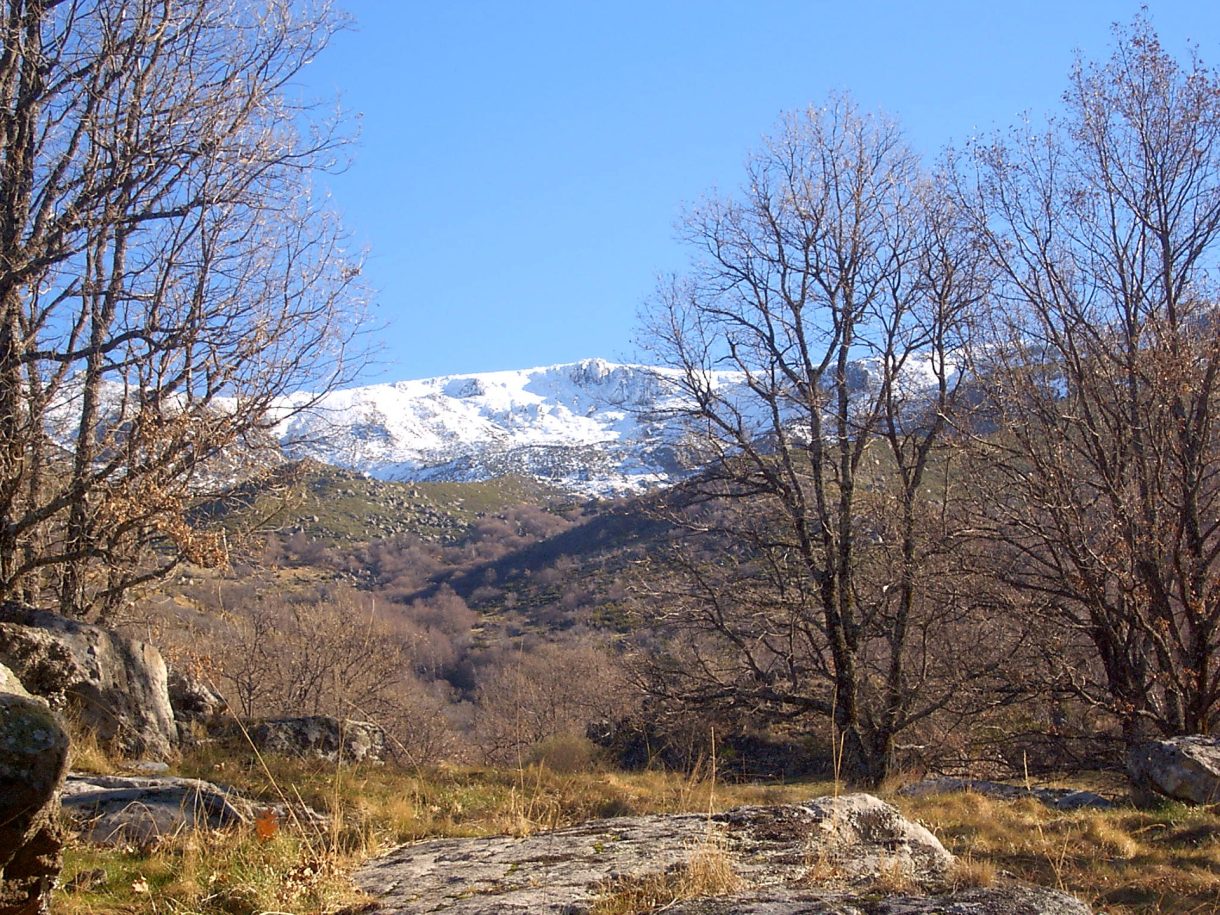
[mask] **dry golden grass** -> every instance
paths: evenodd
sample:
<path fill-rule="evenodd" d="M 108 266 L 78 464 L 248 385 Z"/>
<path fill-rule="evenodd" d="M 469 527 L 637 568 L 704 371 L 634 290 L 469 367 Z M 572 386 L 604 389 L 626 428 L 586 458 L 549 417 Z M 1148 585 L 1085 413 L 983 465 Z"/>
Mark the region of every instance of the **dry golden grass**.
<path fill-rule="evenodd" d="M 229 750 L 185 759 L 178 772 L 231 785 L 253 798 L 275 802 L 286 796 L 332 815 L 330 830 L 318 836 L 287 827 L 262 840 L 254 828 L 174 838 L 152 848 L 101 849 L 71 846 L 54 911 L 63 915 L 165 913 L 329 912 L 360 900 L 348 874 L 362 861 L 400 842 L 429 837 L 525 834 L 608 816 L 718 810 L 742 804 L 795 802 L 832 791 L 831 784 L 734 785 L 658 772 L 591 772 L 560 774 L 539 766 L 514 771 L 452 766 L 408 773 L 389 766 L 346 767 L 268 758 L 266 770 L 254 759 Z M 1220 912 L 1220 812 L 1170 805 L 1152 812 L 1130 809 L 1059 813 L 1031 800 L 1006 802 L 971 794 L 892 799 L 907 815 L 929 826 L 960 859 L 952 881 L 958 887 L 987 885 L 1006 875 L 1074 892 L 1108 915 L 1159 915 Z M 722 849 L 713 842 L 695 852 L 687 869 L 646 881 L 608 887 L 602 912 L 647 911 L 659 898 L 733 891 L 735 884 Z M 830 862 L 811 860 L 810 878 L 835 878 Z M 905 875 L 894 873 L 893 883 L 899 889 Z"/>
<path fill-rule="evenodd" d="M 876 879 L 872 881 L 870 890 L 884 894 L 898 894 L 919 893 L 920 885 L 911 870 L 909 863 L 897 857 L 882 860 L 879 865 Z"/>
<path fill-rule="evenodd" d="M 843 879 L 844 875 L 842 870 L 826 852 L 820 846 L 817 851 L 807 856 L 805 863 L 804 881 L 812 886 L 825 886 L 837 884 Z"/>
<path fill-rule="evenodd" d="M 321 836 L 286 825 L 269 840 L 259 840 L 256 827 L 173 838 L 147 849 L 99 849 L 77 844 L 69 848 L 55 911 L 70 914 L 226 912 L 235 915 L 269 911 L 311 913 L 334 911 L 361 898 L 348 877 L 363 860 L 402 842 L 429 837 L 527 834 L 609 816 L 717 810 L 742 804 L 794 802 L 825 791 L 822 785 L 727 785 L 662 772 L 558 774 L 541 765 L 515 770 L 449 766 L 409 772 L 389 766 L 346 766 L 269 757 L 262 760 L 233 750 L 207 750 L 182 760 L 175 771 L 234 787 L 257 802 L 297 801 L 330 815 L 330 828 Z M 714 886 L 714 855 L 694 854 L 688 881 Z"/>
<path fill-rule="evenodd" d="M 606 885 L 589 910 L 590 915 L 640 915 L 661 910 L 681 900 L 729 895 L 742 889 L 745 885 L 733 868 L 731 859 L 722 842 L 714 834 L 710 834 L 692 849 L 689 858 L 682 866 L 662 873 L 620 879 Z"/>
<path fill-rule="evenodd" d="M 1031 882 L 1060 888 L 1077 895 L 1107 915 L 1177 915 L 1194 913 L 1214 915 L 1220 908 L 1220 816 L 1217 811 L 1170 804 L 1151 812 L 1125 808 L 1061 813 L 1032 800 L 1008 802 L 967 793 L 892 800 L 903 812 L 930 827 L 950 850 L 974 862 Z"/>
<path fill-rule="evenodd" d="M 70 739 L 69 750 L 69 766 L 72 771 L 104 775 L 118 771 L 118 764 L 105 747 L 100 744 L 94 731 L 81 725 L 79 721 L 70 716 L 61 716 Z"/>
<path fill-rule="evenodd" d="M 984 888 L 994 885 L 999 875 L 997 867 L 993 862 L 975 857 L 972 853 L 968 852 L 958 856 L 950 874 L 950 885 L 955 890 L 961 890 L 973 888 Z"/>

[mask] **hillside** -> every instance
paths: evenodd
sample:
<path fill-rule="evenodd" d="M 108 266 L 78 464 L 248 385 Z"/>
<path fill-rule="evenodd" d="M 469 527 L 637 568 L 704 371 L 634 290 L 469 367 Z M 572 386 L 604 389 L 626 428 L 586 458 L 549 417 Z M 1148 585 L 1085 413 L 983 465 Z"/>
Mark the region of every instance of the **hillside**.
<path fill-rule="evenodd" d="M 345 581 L 375 592 L 391 593 L 398 603 L 429 599 L 449 588 L 478 613 L 487 632 L 563 630 L 577 624 L 619 628 L 622 624 L 623 579 L 632 563 L 665 540 L 670 528 L 650 510 L 651 499 L 581 500 L 527 477 L 511 476 L 476 482 L 388 482 L 311 460 L 292 463 L 243 488 L 237 499 L 210 503 L 199 508 L 234 529 L 249 528 L 256 518 L 258 530 L 240 552 L 285 586 L 300 579 Z M 212 578 L 214 574 L 195 569 L 185 576 L 194 582 Z"/>
<path fill-rule="evenodd" d="M 228 521 L 230 527 L 288 536 L 300 534 L 311 541 L 327 545 L 360 544 L 398 535 L 413 535 L 425 541 L 438 542 L 459 540 L 477 519 L 521 504 L 561 507 L 573 501 L 571 496 L 532 478 L 512 475 L 476 482 L 410 482 L 388 481 L 310 459 L 288 462 L 246 482 L 226 498 L 207 502 L 195 509 L 202 514 Z"/>

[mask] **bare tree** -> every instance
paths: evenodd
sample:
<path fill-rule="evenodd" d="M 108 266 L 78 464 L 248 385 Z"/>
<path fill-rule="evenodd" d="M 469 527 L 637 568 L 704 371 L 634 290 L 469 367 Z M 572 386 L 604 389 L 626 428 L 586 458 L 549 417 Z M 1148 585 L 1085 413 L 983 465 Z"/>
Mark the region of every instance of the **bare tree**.
<path fill-rule="evenodd" d="M 474 725 L 474 740 L 486 758 L 495 764 L 520 764 L 532 749 L 552 737 L 583 737 L 590 724 L 618 720 L 630 706 L 622 679 L 620 666 L 607 645 L 553 642 L 535 646 L 530 650 L 506 650 L 498 654 L 479 678 Z"/>
<path fill-rule="evenodd" d="M 118 606 L 129 587 L 161 575 L 184 557 L 208 565 L 224 560 L 224 541 L 188 518 L 189 501 L 204 490 L 222 488 L 237 472 L 220 458 L 265 446 L 279 397 L 297 389 L 323 391 L 344 376 L 343 350 L 361 309 L 354 281 L 358 273 L 334 220 L 311 201 L 309 175 L 330 164 L 339 142 L 330 124 L 296 101 L 290 81 L 327 43 L 337 24 L 327 9 L 278 0 L 249 3 L 218 0 L 15 0 L 1 13 L 0 142 L 0 597 L 56 604 L 68 615 L 104 614 Z"/>
<path fill-rule="evenodd" d="M 399 683 L 409 676 L 411 661 L 409 652 L 410 634 L 393 625 L 372 596 L 341 587 L 313 594 L 295 595 L 288 599 L 270 596 L 225 613 L 235 630 L 221 662 L 224 680 L 243 715 L 324 714 L 346 717 L 378 714 Z"/>
<path fill-rule="evenodd" d="M 1048 614 L 1059 646 L 1089 645 L 1091 664 L 1060 664 L 1060 685 L 1117 716 L 1128 742 L 1153 734 L 1212 731 L 1220 709 L 1220 447 L 1215 426 L 1220 366 L 1215 280 L 1220 241 L 1220 79 L 1193 54 L 1182 65 L 1166 53 L 1143 18 L 1116 30 L 1117 48 L 1101 66 L 1078 63 L 1066 94 L 1067 114 L 1043 133 L 1021 131 L 977 150 L 976 175 L 963 196 L 988 237 L 990 253 L 1003 278 L 986 372 L 999 428 L 983 441 L 992 479 L 1003 484 L 982 506 L 996 542 L 1007 547 L 1006 577 L 1026 595 L 1028 612 Z"/>
<path fill-rule="evenodd" d="M 693 213 L 686 227 L 698 257 L 693 275 L 664 289 L 651 313 L 646 342 L 674 370 L 661 377 L 674 388 L 676 408 L 713 458 L 711 468 L 686 488 L 697 500 L 716 500 L 719 508 L 674 516 L 687 531 L 705 530 L 714 539 L 677 561 L 682 574 L 648 599 L 651 616 L 688 635 L 686 657 L 663 677 L 673 694 L 759 716 L 801 720 L 809 730 L 832 729 L 849 778 L 876 784 L 888 770 L 897 735 L 968 696 L 961 684 L 994 675 L 1011 642 L 973 645 L 962 632 L 985 608 L 952 556 L 957 512 L 945 432 L 964 389 L 959 362 L 989 281 L 978 247 L 955 208 L 923 170 L 891 121 L 862 114 L 846 99 L 827 106 L 791 117 L 750 164 L 746 187 L 738 198 L 710 202 Z"/>

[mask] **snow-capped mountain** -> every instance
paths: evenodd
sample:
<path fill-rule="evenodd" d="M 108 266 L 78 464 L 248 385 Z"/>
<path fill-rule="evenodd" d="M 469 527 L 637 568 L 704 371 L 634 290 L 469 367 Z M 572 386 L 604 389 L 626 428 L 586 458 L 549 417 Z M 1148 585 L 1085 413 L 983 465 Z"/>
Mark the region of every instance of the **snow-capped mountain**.
<path fill-rule="evenodd" d="M 332 392 L 317 406 L 281 421 L 276 434 L 289 457 L 309 457 L 390 480 L 483 480 L 511 472 L 542 479 L 574 493 L 592 496 L 624 495 L 671 483 L 691 474 L 706 462 L 699 440 L 688 435 L 673 411 L 679 404 L 672 370 L 591 359 L 576 363 L 521 370 L 449 376 L 360 387 Z M 708 378 L 722 395 L 737 405 L 745 422 L 763 436 L 770 428 L 764 410 L 745 393 L 740 373 L 719 371 Z M 903 386 L 917 401 L 936 380 L 921 360 L 911 360 L 902 371 Z M 881 367 L 867 357 L 853 364 L 850 385 L 860 392 L 875 389 Z"/>
<path fill-rule="evenodd" d="M 310 457 L 388 480 L 481 480 L 507 473 L 519 473 L 545 480 L 573 492 L 593 496 L 619 495 L 664 485 L 686 475 L 699 465 L 678 424 L 664 417 L 665 408 L 673 403 L 663 370 L 591 359 L 576 363 L 522 370 L 451 376 L 366 386 L 332 392 L 318 406 L 280 423 L 277 433 L 286 453 L 293 457 Z"/>
<path fill-rule="evenodd" d="M 575 363 L 520 370 L 458 375 L 365 386 L 331 392 L 320 398 L 304 392 L 282 399 L 270 418 L 283 457 L 310 458 L 386 480 L 477 481 L 512 473 L 541 479 L 573 493 L 600 497 L 630 494 L 673 483 L 705 467 L 711 455 L 706 439 L 689 433 L 681 417 L 684 406 L 675 370 L 590 359 Z M 741 424 L 741 435 L 764 440 L 773 434 L 772 419 L 764 403 L 751 392 L 740 372 L 718 371 L 704 377 Z M 47 434 L 70 454 L 79 431 L 82 388 L 69 378 L 47 410 Z M 137 410 L 133 392 L 117 381 L 103 382 L 97 432 L 118 435 Z M 901 368 L 896 389 L 919 416 L 936 379 L 925 358 L 911 358 Z M 201 480 L 234 484 L 251 465 L 251 453 L 227 452 L 211 460 Z M 851 363 L 847 382 L 856 395 L 876 394 L 884 370 L 877 357 L 866 356 Z M 797 387 L 780 397 L 780 411 L 792 407 L 793 433 L 799 440 L 801 412 L 809 407 Z M 274 440 L 267 439 L 259 461 L 278 460 Z M 210 408 L 222 412 L 230 402 L 218 397 Z M 867 410 L 874 397 L 860 396 L 861 407 Z"/>

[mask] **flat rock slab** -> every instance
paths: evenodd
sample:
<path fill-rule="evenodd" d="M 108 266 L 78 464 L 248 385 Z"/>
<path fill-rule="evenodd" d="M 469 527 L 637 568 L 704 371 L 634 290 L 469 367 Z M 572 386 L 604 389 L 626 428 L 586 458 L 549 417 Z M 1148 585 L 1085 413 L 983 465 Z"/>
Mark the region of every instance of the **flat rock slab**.
<path fill-rule="evenodd" d="M 532 836 L 425 841 L 405 846 L 363 868 L 355 877 L 360 887 L 379 901 L 383 913 L 444 912 L 465 915 L 494 915 L 498 913 L 575 913 L 584 910 L 599 894 L 601 884 L 611 878 L 661 872 L 683 865 L 711 830 L 707 816 L 681 815 L 669 817 L 637 817 L 603 820 Z"/>
<path fill-rule="evenodd" d="M 954 859 L 926 829 L 904 819 L 892 806 L 866 794 L 819 799 L 798 805 L 738 808 L 711 817 L 696 814 L 615 818 L 526 837 L 431 840 L 404 846 L 357 872 L 358 885 L 377 900 L 374 910 L 382 915 L 437 912 L 458 915 L 529 913 L 581 915 L 615 884 L 680 870 L 709 847 L 726 858 L 744 887 L 736 895 L 683 901 L 666 910 L 687 915 L 796 915 L 802 913 L 856 915 L 1087 915 L 1089 910 L 1070 896 L 1034 888 L 1014 887 L 970 891 L 950 897 L 934 895 L 945 887 Z M 891 896 L 877 890 L 878 877 L 897 878 L 930 895 Z"/>
<path fill-rule="evenodd" d="M 1055 890 L 1013 885 L 968 890 L 949 896 L 897 896 L 886 899 L 854 897 L 848 894 L 807 890 L 774 891 L 712 898 L 679 903 L 664 910 L 671 915 L 1090 915 L 1090 909 L 1076 898 Z"/>
<path fill-rule="evenodd" d="M 882 873 L 900 876 L 922 886 L 936 886 L 946 881 L 955 859 L 925 827 L 905 819 L 894 807 L 868 794 L 817 798 L 800 805 L 745 806 L 713 816 L 712 821 L 723 830 L 739 874 L 754 883 L 785 883 L 806 880 L 811 871 L 833 875 L 836 879 L 865 885 Z"/>
<path fill-rule="evenodd" d="M 968 792 L 1008 800 L 1031 798 L 1057 810 L 1066 811 L 1089 808 L 1100 809 L 1109 809 L 1115 806 L 1114 802 L 1094 792 L 1062 788 L 1033 787 L 1017 786 L 988 780 L 942 777 L 924 780 L 904 787 L 897 792 L 901 795 L 914 797 L 957 792 Z"/>
<path fill-rule="evenodd" d="M 62 808 L 79 830 L 82 840 L 94 844 L 145 844 L 154 840 L 201 828 L 217 829 L 250 822 L 254 812 L 251 805 L 231 792 L 203 780 L 168 777 L 127 777 L 72 774 L 63 787 Z"/>

